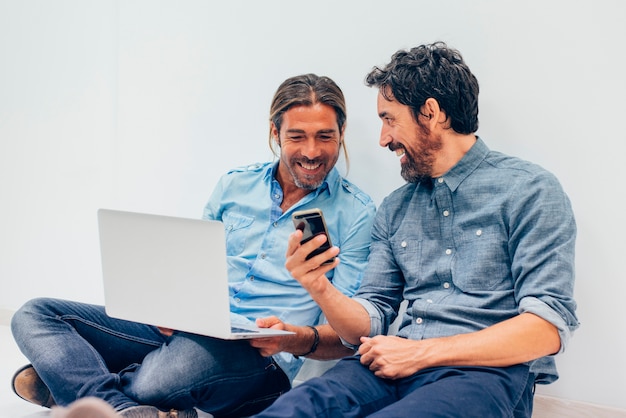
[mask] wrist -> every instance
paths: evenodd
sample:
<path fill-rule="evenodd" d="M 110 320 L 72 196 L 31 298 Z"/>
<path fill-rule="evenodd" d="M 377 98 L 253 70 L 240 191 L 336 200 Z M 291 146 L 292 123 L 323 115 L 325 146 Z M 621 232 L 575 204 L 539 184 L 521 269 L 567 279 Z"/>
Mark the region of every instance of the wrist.
<path fill-rule="evenodd" d="M 296 359 L 302 357 L 304 357 L 313 353 L 316 351 L 320 340 L 319 333 L 316 327 L 308 325 L 306 326 L 312 330 L 314 334 L 313 336 L 314 338 L 309 350 L 305 353 L 296 355 L 297 354 L 293 354 Z"/>

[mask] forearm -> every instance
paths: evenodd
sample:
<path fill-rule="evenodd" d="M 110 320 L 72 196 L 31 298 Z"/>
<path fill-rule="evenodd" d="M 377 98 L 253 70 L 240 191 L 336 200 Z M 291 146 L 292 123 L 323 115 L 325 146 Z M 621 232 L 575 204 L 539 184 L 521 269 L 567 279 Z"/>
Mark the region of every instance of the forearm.
<path fill-rule="evenodd" d="M 362 305 L 338 291 L 335 287 L 329 284 L 317 289 L 310 289 L 310 294 L 323 311 L 327 321 L 330 325 L 336 334 L 351 344 L 358 345 L 361 336 L 368 336 L 370 331 L 370 320 L 369 315 Z"/>
<path fill-rule="evenodd" d="M 369 314 L 360 304 L 344 294 L 329 281 L 326 275 L 329 271 L 337 267 L 341 261 L 337 257 L 332 264 L 320 264 L 324 261 L 337 256 L 339 252 L 338 247 L 333 247 L 322 254 L 307 260 L 306 256 L 326 241 L 326 236 L 318 235 L 300 247 L 302 232 L 298 230 L 289 237 L 289 246 L 287 253 L 286 267 L 295 279 L 306 289 L 313 299 L 321 308 L 328 322 L 337 334 L 352 344 L 357 345 L 360 337 L 369 335 L 370 325 Z"/>
<path fill-rule="evenodd" d="M 452 336 L 433 340 L 428 355 L 429 367 L 438 366 L 471 365 L 497 367 L 505 367 L 529 361 L 558 352 L 560 348 L 560 340 L 557 329 L 554 325 L 533 314 L 525 313 L 477 332 Z"/>
<path fill-rule="evenodd" d="M 394 336 L 379 336 L 371 338 L 363 338 L 359 351 L 361 355 L 361 363 L 367 366 L 379 377 L 391 379 L 407 377 L 427 368 L 442 366 L 473 366 L 506 367 L 536 359 L 557 352 L 560 345 L 559 337 L 556 327 L 534 314 L 524 314 L 480 331 L 447 337 L 418 340 L 410 340 Z"/>
<path fill-rule="evenodd" d="M 324 324 L 315 327 L 318 332 L 319 338 L 316 350 L 310 354 L 306 354 L 306 357 L 318 360 L 329 360 L 336 359 L 354 354 L 354 350 L 348 348 L 343 345 L 339 337 L 330 325 Z M 301 343 L 297 349 L 293 354 L 300 355 L 309 352 L 315 342 L 315 336 L 313 331 L 308 327 L 304 327 L 305 336 L 301 337 Z"/>
<path fill-rule="evenodd" d="M 301 356 L 318 360 L 327 360 L 336 359 L 354 354 L 354 350 L 348 348 L 344 346 L 336 332 L 327 324 L 318 325 L 314 327 L 310 326 L 298 326 L 285 324 L 285 329 L 293 332 L 296 334 L 285 337 L 281 337 L 281 347 L 275 351 L 284 351 L 292 354 L 296 356 Z"/>

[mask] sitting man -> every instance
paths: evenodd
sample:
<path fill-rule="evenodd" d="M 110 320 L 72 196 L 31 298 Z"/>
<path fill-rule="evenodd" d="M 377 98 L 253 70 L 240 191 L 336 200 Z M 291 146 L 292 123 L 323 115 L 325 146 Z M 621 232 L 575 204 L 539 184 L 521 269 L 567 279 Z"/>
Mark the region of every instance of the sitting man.
<path fill-rule="evenodd" d="M 196 407 L 217 417 L 248 415 L 260 411 L 288 389 L 303 362 L 302 356 L 320 359 L 338 358 L 355 352 L 343 345 L 331 326 L 320 324 L 321 310 L 306 291 L 294 280 L 285 267 L 288 236 L 295 229 L 290 216 L 296 210 L 319 208 L 324 211 L 332 240 L 342 248 L 342 265 L 328 272 L 327 279 L 341 294 L 352 295 L 358 287 L 369 252 L 371 226 L 375 215 L 375 206 L 370 198 L 338 173 L 335 165 L 342 149 L 347 160 L 344 137 L 346 117 L 345 99 L 339 87 L 329 78 L 310 74 L 289 78 L 280 85 L 272 101 L 270 116 L 270 146 L 279 157 L 276 163 L 255 164 L 231 171 L 220 179 L 204 210 L 204 218 L 223 221 L 226 232 L 232 314 L 257 322 L 258 326 L 292 330 L 296 335 L 241 341 L 223 340 L 114 319 L 107 316 L 104 307 L 57 299 L 39 298 L 27 302 L 12 318 L 12 332 L 19 347 L 32 364 L 16 372 L 12 386 L 19 397 L 43 406 L 66 406 L 78 399 L 92 397 L 103 399 L 124 417 L 196 417 Z"/>
<path fill-rule="evenodd" d="M 319 305 L 331 325 L 349 347 L 358 347 L 358 355 L 343 359 L 321 377 L 311 379 L 284 395 L 257 417 L 531 417 L 535 383 L 549 383 L 558 378 L 553 355 L 564 350 L 578 324 L 573 297 L 574 271 L 575 223 L 569 200 L 554 176 L 536 165 L 490 150 L 475 133 L 478 128 L 478 83 L 458 51 L 439 43 L 397 52 L 385 68 L 374 68 L 366 78 L 368 84 L 379 88 L 377 105 L 382 124 L 380 145 L 397 154 L 407 184 L 390 194 L 379 207 L 373 228 L 370 257 L 360 288 L 352 299 L 333 288 L 324 277 L 337 263 L 324 266 L 321 262 L 340 253 L 336 247 L 306 261 L 306 254 L 325 240 L 323 236 L 300 246 L 301 231 L 291 234 L 286 266 Z M 386 335 L 404 300 L 408 304 L 396 335 Z"/>

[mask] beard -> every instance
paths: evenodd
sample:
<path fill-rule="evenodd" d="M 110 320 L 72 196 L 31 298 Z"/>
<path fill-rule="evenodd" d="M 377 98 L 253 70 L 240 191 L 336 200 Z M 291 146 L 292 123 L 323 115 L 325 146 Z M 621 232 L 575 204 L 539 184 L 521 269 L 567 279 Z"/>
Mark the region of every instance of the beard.
<path fill-rule="evenodd" d="M 404 148 L 405 154 L 406 162 L 401 165 L 401 175 L 406 182 L 413 183 L 417 183 L 423 180 L 432 178 L 433 166 L 436 158 L 436 154 L 442 147 L 441 139 L 437 137 L 432 136 L 430 132 L 426 132 L 422 127 L 418 127 L 416 137 L 418 144 L 419 153 L 415 153 L 406 149 L 401 145 L 397 145 L 393 148 Z"/>
<path fill-rule="evenodd" d="M 299 158 L 292 158 L 287 166 L 288 170 L 292 177 L 295 185 L 299 188 L 306 190 L 312 191 L 321 186 L 330 170 L 325 170 L 321 173 L 310 175 L 303 174 L 295 167 L 301 163 L 315 165 L 321 163 L 324 165 L 324 161 Z M 328 167 L 327 161 L 325 166 Z"/>
<path fill-rule="evenodd" d="M 411 183 L 418 183 L 426 179 L 431 177 L 424 169 L 419 167 L 412 162 L 414 161 L 410 161 L 402 165 L 401 171 L 401 175 L 406 182 Z"/>

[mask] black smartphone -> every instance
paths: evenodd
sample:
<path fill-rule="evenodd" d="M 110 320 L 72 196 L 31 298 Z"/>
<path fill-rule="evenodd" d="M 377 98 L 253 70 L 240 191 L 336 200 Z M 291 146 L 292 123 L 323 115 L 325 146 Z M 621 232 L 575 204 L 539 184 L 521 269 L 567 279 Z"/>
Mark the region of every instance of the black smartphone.
<path fill-rule="evenodd" d="M 292 214 L 292 218 L 295 228 L 303 231 L 303 237 L 300 244 L 304 244 L 317 235 L 321 234 L 325 234 L 327 238 L 326 242 L 309 254 L 306 258 L 307 260 L 317 255 L 322 253 L 332 247 L 331 239 L 326 226 L 322 211 L 316 208 L 307 210 L 297 211 Z M 323 264 L 329 264 L 334 261 L 334 257 L 322 263 Z"/>

